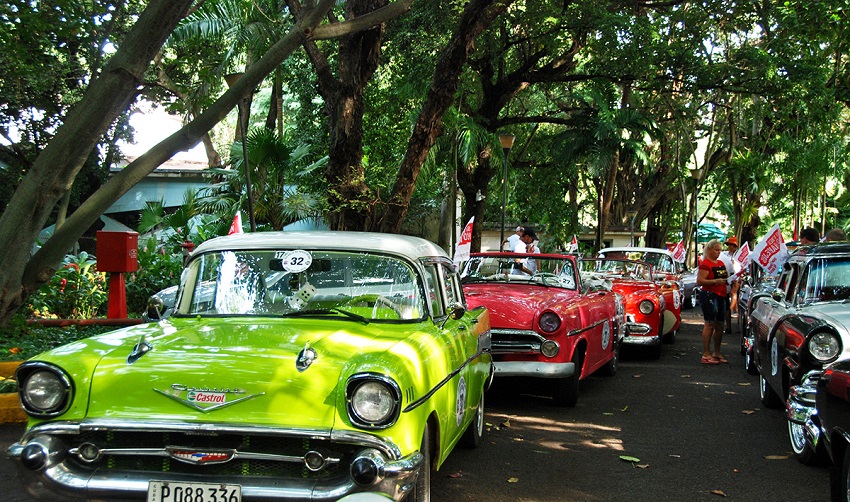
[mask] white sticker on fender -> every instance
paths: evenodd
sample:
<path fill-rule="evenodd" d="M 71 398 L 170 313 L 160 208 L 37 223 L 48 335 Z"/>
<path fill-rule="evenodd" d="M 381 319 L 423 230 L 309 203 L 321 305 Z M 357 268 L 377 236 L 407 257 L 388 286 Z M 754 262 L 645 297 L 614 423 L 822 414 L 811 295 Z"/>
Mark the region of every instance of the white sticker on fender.
<path fill-rule="evenodd" d="M 459 379 L 457 390 L 456 417 L 457 424 L 459 427 L 462 423 L 465 412 L 466 404 L 466 397 L 467 389 L 464 377 L 462 375 Z"/>
<path fill-rule="evenodd" d="M 602 340 L 602 350 L 606 350 L 610 343 L 611 333 L 608 319 L 603 323 Z"/>

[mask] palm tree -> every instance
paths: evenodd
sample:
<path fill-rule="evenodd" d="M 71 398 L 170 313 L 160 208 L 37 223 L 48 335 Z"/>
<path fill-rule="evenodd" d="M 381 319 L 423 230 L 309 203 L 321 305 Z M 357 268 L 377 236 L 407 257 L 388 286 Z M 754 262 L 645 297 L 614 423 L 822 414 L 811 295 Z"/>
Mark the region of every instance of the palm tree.
<path fill-rule="evenodd" d="M 614 108 L 610 106 L 607 99 L 599 92 L 593 91 L 578 97 L 590 106 L 585 112 L 574 114 L 565 132 L 561 134 L 559 153 L 567 162 L 582 163 L 598 196 L 596 201 L 597 219 L 596 242 L 594 252 L 602 246 L 607 226 L 613 212 L 623 217 L 630 202 L 623 199 L 623 194 L 616 194 L 617 180 L 625 160 L 646 164 L 650 162 L 647 147 L 656 127 L 652 121 L 635 109 L 624 107 Z M 613 205 L 616 196 L 620 197 L 618 206 Z"/>

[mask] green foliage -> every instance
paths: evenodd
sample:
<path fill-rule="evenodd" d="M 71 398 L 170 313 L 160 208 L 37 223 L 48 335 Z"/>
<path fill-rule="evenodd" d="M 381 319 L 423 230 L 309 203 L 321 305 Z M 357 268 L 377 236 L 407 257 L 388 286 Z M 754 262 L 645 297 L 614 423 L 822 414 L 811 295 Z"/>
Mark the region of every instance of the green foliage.
<path fill-rule="evenodd" d="M 178 284 L 183 265 L 183 256 L 179 253 L 167 252 L 164 247 L 149 246 L 138 249 L 138 257 L 139 269 L 128 276 L 126 287 L 127 307 L 130 314 L 142 314 L 147 308 L 148 300 L 151 295 L 165 288 Z"/>
<path fill-rule="evenodd" d="M 44 318 L 58 318 L 81 319 L 92 318 L 105 313 L 108 296 L 106 289 L 106 274 L 96 270 L 96 259 L 84 251 L 77 255 L 67 255 L 60 269 L 34 294 L 29 297 L 24 312 L 29 316 Z"/>
<path fill-rule="evenodd" d="M 85 338 L 116 329 L 112 326 L 79 326 L 75 325 L 64 327 L 44 327 L 36 325 L 28 325 L 23 315 L 17 315 L 5 326 L 0 329 L 0 360 L 5 361 L 27 360 L 45 351 Z"/>

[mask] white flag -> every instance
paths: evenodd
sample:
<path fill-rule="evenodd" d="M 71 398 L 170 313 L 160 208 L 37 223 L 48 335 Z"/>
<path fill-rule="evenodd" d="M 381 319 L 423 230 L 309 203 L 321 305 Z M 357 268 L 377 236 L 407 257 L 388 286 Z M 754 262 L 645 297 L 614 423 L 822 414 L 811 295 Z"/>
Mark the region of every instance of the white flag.
<path fill-rule="evenodd" d="M 578 243 L 576 235 L 574 234 L 570 243 L 568 246 L 567 251 L 569 253 L 575 253 L 578 249 Z"/>
<path fill-rule="evenodd" d="M 686 253 L 683 240 L 680 241 L 674 248 L 672 252 L 674 261 L 681 263 L 684 263 L 686 258 Z"/>
<path fill-rule="evenodd" d="M 788 252 L 778 224 L 776 224 L 760 242 L 756 245 L 751 254 L 753 259 L 771 275 L 776 274 L 780 269 L 788 257 Z"/>
<path fill-rule="evenodd" d="M 732 258 L 741 264 L 742 268 L 747 268 L 749 265 L 751 254 L 749 247 L 749 243 L 745 242 L 744 244 Z"/>
<path fill-rule="evenodd" d="M 474 216 L 473 216 L 466 225 L 463 230 L 456 248 L 453 260 L 456 265 L 464 261 L 468 260 L 470 255 Z"/>

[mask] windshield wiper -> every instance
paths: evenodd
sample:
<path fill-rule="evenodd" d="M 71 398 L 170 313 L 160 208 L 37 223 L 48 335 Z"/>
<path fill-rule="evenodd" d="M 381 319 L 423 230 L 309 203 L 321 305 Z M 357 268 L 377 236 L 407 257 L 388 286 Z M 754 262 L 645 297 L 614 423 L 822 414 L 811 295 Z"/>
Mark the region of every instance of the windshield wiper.
<path fill-rule="evenodd" d="M 284 317 L 294 317 L 314 315 L 326 315 L 335 313 L 343 315 L 351 319 L 356 320 L 364 324 L 368 324 L 371 322 L 367 318 L 358 314 L 337 308 L 331 308 L 327 309 L 311 309 L 292 312 L 284 315 Z"/>

